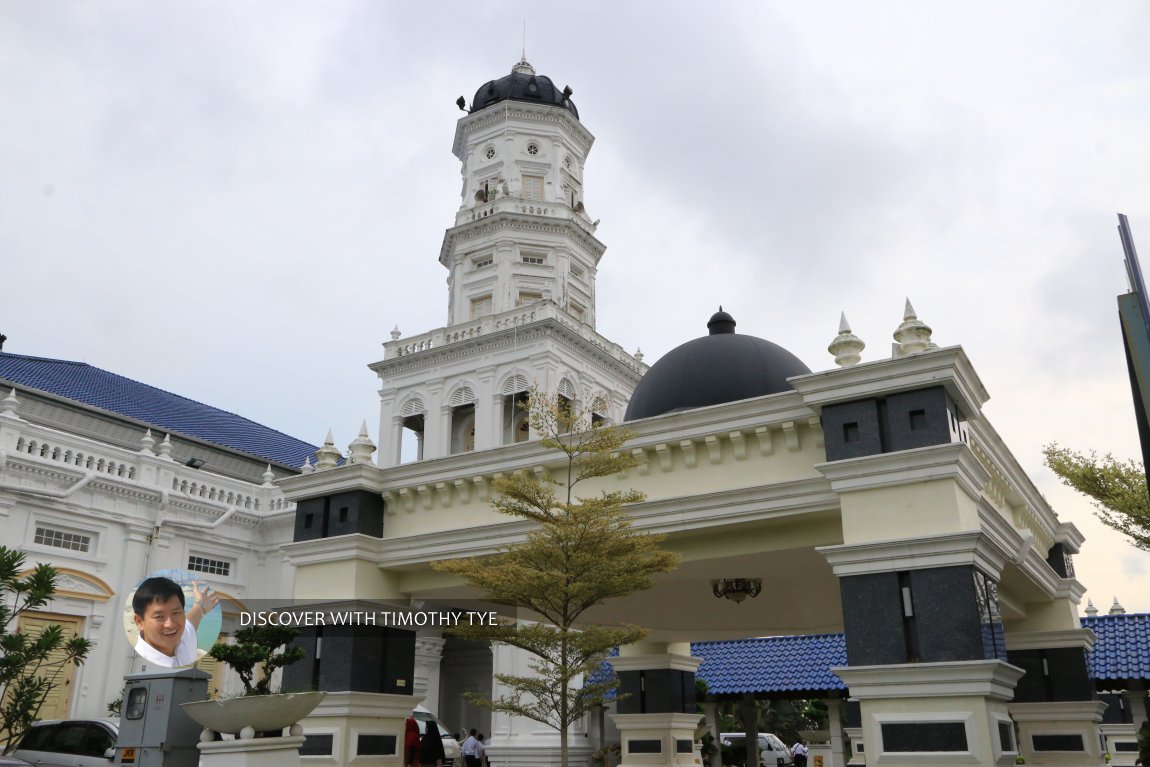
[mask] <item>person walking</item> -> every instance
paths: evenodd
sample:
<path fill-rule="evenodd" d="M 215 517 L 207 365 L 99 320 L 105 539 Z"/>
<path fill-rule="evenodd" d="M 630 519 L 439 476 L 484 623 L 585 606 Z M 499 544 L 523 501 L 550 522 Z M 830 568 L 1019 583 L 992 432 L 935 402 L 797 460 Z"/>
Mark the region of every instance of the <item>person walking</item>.
<path fill-rule="evenodd" d="M 790 750 L 794 760 L 794 767 L 806 767 L 807 763 L 807 756 L 809 751 L 800 736 Z"/>
<path fill-rule="evenodd" d="M 486 758 L 486 747 L 484 739 L 485 737 L 483 733 L 479 733 L 476 737 L 477 745 L 477 765 L 480 767 L 488 767 L 489 763 Z"/>

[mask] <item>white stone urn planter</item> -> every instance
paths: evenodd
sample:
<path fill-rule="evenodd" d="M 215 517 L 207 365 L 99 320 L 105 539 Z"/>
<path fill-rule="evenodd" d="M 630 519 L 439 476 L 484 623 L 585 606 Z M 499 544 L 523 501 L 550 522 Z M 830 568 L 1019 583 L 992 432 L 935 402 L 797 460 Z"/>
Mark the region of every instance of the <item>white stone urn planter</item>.
<path fill-rule="evenodd" d="M 185 703 L 181 706 L 191 719 L 208 730 L 216 733 L 231 734 L 246 739 L 253 738 L 255 733 L 281 730 L 295 725 L 313 711 L 326 696 L 326 692 L 302 692 L 268 695 L 254 695 L 221 700 L 208 700 Z"/>

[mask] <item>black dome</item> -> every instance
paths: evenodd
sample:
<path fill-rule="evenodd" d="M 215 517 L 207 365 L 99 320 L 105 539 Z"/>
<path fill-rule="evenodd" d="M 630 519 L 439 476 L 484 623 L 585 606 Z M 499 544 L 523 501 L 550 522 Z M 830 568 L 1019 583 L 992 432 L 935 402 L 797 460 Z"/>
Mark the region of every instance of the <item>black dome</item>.
<path fill-rule="evenodd" d="M 786 378 L 812 372 L 803 362 L 782 347 L 760 338 L 734 333 L 735 320 L 721 309 L 707 322 L 711 334 L 682 344 L 669 352 L 653 365 L 640 381 L 629 402 L 624 420 L 629 421 L 685 410 L 741 400 L 791 390 Z"/>
<path fill-rule="evenodd" d="M 489 81 L 478 89 L 472 101 L 470 112 L 476 112 L 497 103 L 508 100 L 551 105 L 563 107 L 578 119 L 578 111 L 570 98 L 571 92 L 557 89 L 550 78 L 535 74 L 534 68 L 523 59 L 513 69 L 511 73 L 497 80 Z"/>

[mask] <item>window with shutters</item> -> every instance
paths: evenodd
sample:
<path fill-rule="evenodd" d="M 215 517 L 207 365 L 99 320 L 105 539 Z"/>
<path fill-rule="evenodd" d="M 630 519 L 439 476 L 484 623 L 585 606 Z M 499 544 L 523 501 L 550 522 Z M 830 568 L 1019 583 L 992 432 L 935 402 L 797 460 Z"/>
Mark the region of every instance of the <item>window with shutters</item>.
<path fill-rule="evenodd" d="M 492 296 L 488 294 L 483 296 L 478 297 L 471 299 L 471 319 L 476 319 L 482 317 L 492 315 Z"/>
<path fill-rule="evenodd" d="M 542 176 L 522 175 L 522 198 L 532 200 L 543 200 L 543 191 L 544 179 Z"/>

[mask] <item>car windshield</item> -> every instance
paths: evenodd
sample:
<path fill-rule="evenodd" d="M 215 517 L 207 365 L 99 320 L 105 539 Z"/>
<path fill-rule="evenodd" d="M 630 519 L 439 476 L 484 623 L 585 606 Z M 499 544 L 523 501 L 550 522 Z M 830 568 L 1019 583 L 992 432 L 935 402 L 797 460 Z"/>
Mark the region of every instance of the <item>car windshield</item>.
<path fill-rule="evenodd" d="M 427 723 L 431 721 L 435 721 L 438 727 L 441 737 L 446 738 L 451 738 L 451 733 L 430 714 L 425 712 L 417 711 L 413 713 L 413 717 L 416 721 L 421 735 L 426 732 Z"/>

